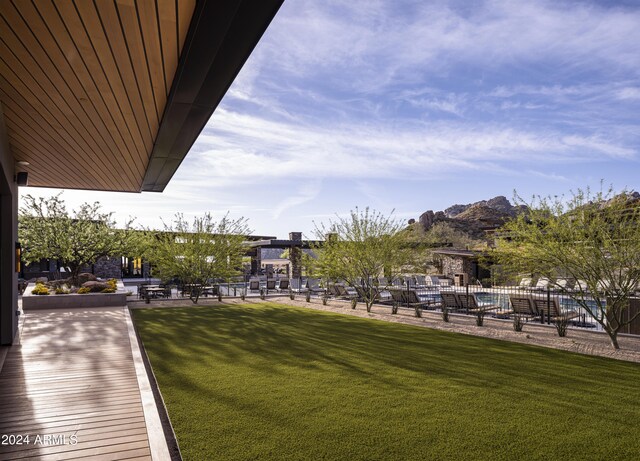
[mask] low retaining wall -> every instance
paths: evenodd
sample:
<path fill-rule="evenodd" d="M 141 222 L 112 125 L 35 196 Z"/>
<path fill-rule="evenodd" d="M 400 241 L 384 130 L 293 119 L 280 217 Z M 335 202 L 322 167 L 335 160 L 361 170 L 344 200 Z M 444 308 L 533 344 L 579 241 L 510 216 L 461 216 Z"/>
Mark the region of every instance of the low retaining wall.
<path fill-rule="evenodd" d="M 126 305 L 126 290 L 121 280 L 117 282 L 117 293 L 101 293 L 57 295 L 52 293 L 48 295 L 34 295 L 31 293 L 36 284 L 31 283 L 28 285 L 22 297 L 22 307 L 24 311 L 40 309 L 58 309 L 77 308 L 100 307 L 122 306 Z"/>

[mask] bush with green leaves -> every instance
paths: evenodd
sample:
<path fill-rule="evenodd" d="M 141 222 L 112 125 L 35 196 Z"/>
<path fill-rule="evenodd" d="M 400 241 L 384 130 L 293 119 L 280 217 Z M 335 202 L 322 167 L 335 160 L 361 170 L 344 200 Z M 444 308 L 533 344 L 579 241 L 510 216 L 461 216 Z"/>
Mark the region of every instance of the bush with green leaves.
<path fill-rule="evenodd" d="M 49 288 L 43 284 L 41 283 L 37 283 L 33 289 L 32 292 L 33 295 L 49 295 Z"/>
<path fill-rule="evenodd" d="M 242 259 L 245 249 L 243 243 L 250 231 L 244 218 L 232 219 L 227 214 L 217 222 L 209 212 L 202 216 L 194 217 L 192 221 L 188 220 L 179 212 L 170 223 L 164 223 L 164 232 L 160 233 L 148 232 L 148 257 L 155 269 L 157 276 L 164 280 L 179 279 L 182 283 L 195 287 L 190 292 L 190 298 L 193 303 L 197 303 L 202 291 L 201 287 L 205 286 L 207 282 L 213 279 L 227 279 L 242 274 Z"/>
<path fill-rule="evenodd" d="M 404 223 L 393 218 L 393 214 L 386 216 L 367 207 L 362 211 L 357 208 L 346 217 L 338 216 L 327 224 L 316 225 L 315 232 L 319 239 L 325 239 L 324 243 L 315 249 L 317 257 L 313 270 L 325 280 L 342 280 L 351 286 L 361 288 L 362 298 L 369 313 L 382 288 L 378 284 L 378 277 L 394 278 L 400 274 L 405 267 L 413 263 L 415 259 L 415 253 L 408 243 Z"/>
<path fill-rule="evenodd" d="M 18 226 L 19 238 L 23 248 L 22 259 L 28 264 L 45 259 L 59 260 L 70 273 L 73 285 L 80 286 L 79 274 L 82 267 L 95 263 L 100 258 L 139 253 L 143 242 L 141 234 L 132 229 L 133 220 L 129 220 L 122 228 L 117 228 L 112 213 L 104 213 L 99 202 L 82 204 L 78 209 L 71 212 L 67 211 L 65 203 L 59 194 L 49 198 L 36 198 L 27 194 L 23 199 L 24 205 L 20 208 Z"/>
<path fill-rule="evenodd" d="M 629 299 L 640 285 L 640 197 L 626 190 L 616 195 L 611 188 L 607 191 L 596 192 L 579 190 L 568 197 L 535 197 L 529 204 L 516 196 L 516 201 L 526 205 L 527 210 L 505 224 L 500 231 L 496 247 L 491 256 L 497 261 L 503 271 L 510 274 L 530 274 L 550 279 L 552 284 L 592 316 L 609 336 L 613 348 L 619 349 L 617 337 L 619 331 L 637 318 L 640 314 L 628 315 Z M 577 281 L 575 290 L 565 290 L 560 281 L 567 278 Z"/>

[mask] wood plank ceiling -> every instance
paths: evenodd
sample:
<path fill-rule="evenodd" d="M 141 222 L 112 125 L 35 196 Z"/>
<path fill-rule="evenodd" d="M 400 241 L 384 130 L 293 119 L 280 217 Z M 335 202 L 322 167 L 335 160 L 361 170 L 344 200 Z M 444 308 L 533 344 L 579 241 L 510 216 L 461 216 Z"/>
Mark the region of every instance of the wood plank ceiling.
<path fill-rule="evenodd" d="M 15 160 L 30 163 L 18 169 L 28 172 L 30 186 L 140 192 L 149 161 L 193 13 L 196 0 L 1 0 L 0 6 L 0 96 L 10 144 Z"/>

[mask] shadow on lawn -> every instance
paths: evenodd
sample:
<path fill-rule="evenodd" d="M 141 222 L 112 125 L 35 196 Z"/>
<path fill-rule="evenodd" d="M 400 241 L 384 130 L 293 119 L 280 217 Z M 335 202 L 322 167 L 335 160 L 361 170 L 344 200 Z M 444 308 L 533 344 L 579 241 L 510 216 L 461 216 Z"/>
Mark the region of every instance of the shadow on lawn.
<path fill-rule="evenodd" d="M 291 370 L 336 370 L 353 378 L 359 384 L 376 385 L 383 389 L 415 391 L 415 383 L 406 384 L 407 373 L 414 378 L 434 381 L 443 386 L 474 388 L 479 394 L 489 391 L 496 399 L 538 399 L 542 411 L 566 414 L 570 412 L 608 414 L 606 394 L 611 391 L 601 384 L 616 382 L 619 397 L 633 399 L 636 392 L 634 383 L 640 376 L 638 365 L 568 353 L 561 351 L 464 335 L 287 306 L 265 304 L 256 305 L 135 310 L 134 316 L 148 352 L 162 360 L 152 360 L 154 368 L 165 373 L 177 373 L 175 364 L 186 360 L 214 367 L 216 363 L 235 364 L 252 368 L 257 372 L 287 377 Z M 185 386 L 195 386 L 197 391 L 208 391 L 192 381 L 186 370 L 181 378 Z M 620 416 L 610 415 L 611 422 L 622 423 Z M 581 389 L 590 390 L 587 395 Z"/>

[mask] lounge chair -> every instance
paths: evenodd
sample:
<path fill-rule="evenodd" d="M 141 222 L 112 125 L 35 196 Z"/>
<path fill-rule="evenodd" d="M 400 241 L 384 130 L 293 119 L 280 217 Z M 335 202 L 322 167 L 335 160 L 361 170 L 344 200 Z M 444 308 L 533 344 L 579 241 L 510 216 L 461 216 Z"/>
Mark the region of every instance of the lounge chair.
<path fill-rule="evenodd" d="M 331 283 L 327 285 L 327 295 L 334 297 L 339 297 L 340 295 L 337 287 L 335 283 Z"/>
<path fill-rule="evenodd" d="M 450 311 L 457 311 L 462 309 L 458 295 L 454 291 L 445 292 L 441 291 L 440 294 L 442 301 L 442 306 Z"/>
<path fill-rule="evenodd" d="M 511 295 L 509 298 L 512 311 L 507 313 L 517 315 L 526 319 L 527 321 L 531 319 L 535 319 L 541 317 L 534 305 L 531 297 L 527 296 L 523 296 Z"/>
<path fill-rule="evenodd" d="M 417 284 L 413 276 L 408 276 L 404 278 L 404 285 L 410 289 L 414 289 L 417 288 Z"/>
<path fill-rule="evenodd" d="M 308 290 L 303 283 L 300 278 L 293 278 L 291 279 L 290 280 L 290 291 L 294 292 L 295 293 L 303 293 L 307 291 L 309 291 Z"/>
<path fill-rule="evenodd" d="M 266 288 L 265 286 L 267 293 L 270 289 L 272 291 L 276 291 L 276 282 L 278 282 L 274 279 L 268 279 L 266 282 Z"/>
<path fill-rule="evenodd" d="M 460 303 L 461 309 L 471 313 L 486 312 L 500 309 L 500 306 L 493 304 L 479 304 L 475 295 L 471 293 L 467 295 L 466 293 L 459 293 L 458 296 Z"/>
<path fill-rule="evenodd" d="M 546 289 L 549 288 L 551 282 L 549 278 L 545 277 L 541 277 L 533 288 L 535 290 L 541 291 Z"/>
<path fill-rule="evenodd" d="M 558 278 L 557 280 L 556 278 L 555 286 L 559 289 L 564 291 L 571 290 L 572 288 L 572 284 L 570 279 L 566 278 Z"/>
<path fill-rule="evenodd" d="M 375 288 L 374 295 L 374 302 L 381 303 L 387 303 L 392 301 L 392 296 L 390 292 L 379 288 Z M 367 295 L 365 288 L 360 286 L 355 287 L 359 300 L 363 300 Z"/>
<path fill-rule="evenodd" d="M 422 294 L 415 290 L 403 290 L 403 296 L 405 303 L 412 306 L 418 304 L 422 307 L 427 308 L 435 308 L 438 303 L 436 297 L 428 295 Z"/>
<path fill-rule="evenodd" d="M 579 279 L 575 282 L 574 291 L 583 292 L 588 292 L 588 285 L 586 281 Z"/>
<path fill-rule="evenodd" d="M 337 290 L 338 296 L 339 297 L 347 299 L 353 299 L 358 298 L 358 294 L 355 288 L 351 287 L 341 284 L 336 284 L 335 286 Z"/>
<path fill-rule="evenodd" d="M 427 286 L 438 287 L 442 284 L 440 284 L 440 280 L 438 277 L 434 276 L 429 276 L 425 277 L 425 285 Z"/>
<path fill-rule="evenodd" d="M 427 285 L 426 277 L 422 275 L 415 275 L 416 285 L 421 288 L 426 287 Z"/>
<path fill-rule="evenodd" d="M 289 291 L 290 283 L 289 279 L 282 279 L 279 281 L 278 290 L 279 292 L 288 291 Z"/>
<path fill-rule="evenodd" d="M 314 294 L 321 294 L 325 292 L 324 288 L 320 286 L 320 279 L 314 278 L 309 278 L 306 285 L 307 289 L 313 293 Z"/>
<path fill-rule="evenodd" d="M 533 283 L 533 279 L 529 277 L 523 277 L 518 287 L 519 288 L 524 289 L 528 289 L 532 287 Z"/>
<path fill-rule="evenodd" d="M 259 292 L 260 290 L 260 280 L 256 279 L 253 279 L 249 281 L 249 291 L 252 292 Z"/>
<path fill-rule="evenodd" d="M 560 299 L 556 297 L 533 296 L 535 297 L 531 297 L 532 303 L 536 312 L 545 319 L 549 318 L 550 320 L 554 322 L 558 320 L 568 320 L 579 317 L 579 314 L 575 311 L 563 311 L 560 306 Z"/>

